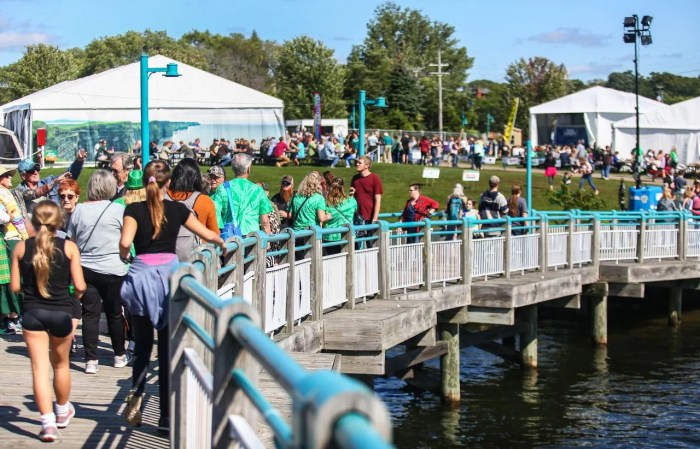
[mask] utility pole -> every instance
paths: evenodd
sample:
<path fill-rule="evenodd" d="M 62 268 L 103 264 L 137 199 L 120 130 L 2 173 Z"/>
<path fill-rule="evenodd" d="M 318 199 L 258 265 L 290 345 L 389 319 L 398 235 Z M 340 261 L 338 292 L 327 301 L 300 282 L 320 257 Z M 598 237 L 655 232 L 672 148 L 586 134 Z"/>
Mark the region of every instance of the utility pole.
<path fill-rule="evenodd" d="M 439 127 L 440 139 L 443 140 L 443 117 L 442 86 L 442 77 L 449 74 L 449 72 L 443 72 L 442 69 L 444 67 L 448 67 L 448 64 L 443 64 L 441 61 L 441 52 L 439 49 L 438 54 L 438 60 L 437 64 L 428 64 L 432 67 L 437 67 L 437 72 L 431 72 L 430 75 L 434 75 L 438 77 L 439 113 Z"/>

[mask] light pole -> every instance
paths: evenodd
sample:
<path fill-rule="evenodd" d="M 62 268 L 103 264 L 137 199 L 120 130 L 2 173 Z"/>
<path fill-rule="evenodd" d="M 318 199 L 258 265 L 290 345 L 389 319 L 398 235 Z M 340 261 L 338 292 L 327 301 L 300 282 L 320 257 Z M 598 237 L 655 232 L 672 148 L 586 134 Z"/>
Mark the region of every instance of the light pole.
<path fill-rule="evenodd" d="M 358 146 L 360 147 L 357 149 L 359 156 L 364 156 L 364 145 L 365 123 L 365 105 L 373 105 L 377 107 L 384 108 L 388 106 L 384 97 L 379 97 L 376 99 L 366 99 L 366 94 L 365 90 L 360 90 L 359 95 L 359 137 L 358 135 L 359 141 Z"/>
<path fill-rule="evenodd" d="M 650 32 L 650 26 L 654 17 L 646 15 L 641 19 L 641 27 L 637 14 L 624 18 L 623 26 L 625 31 L 623 37 L 624 43 L 634 43 L 635 90 L 636 104 L 635 110 L 636 122 L 636 144 L 634 152 L 635 154 L 635 180 L 636 188 L 641 188 L 641 177 L 639 173 L 641 158 L 640 134 L 639 119 L 639 86 L 638 63 L 638 39 L 644 46 L 652 44 L 652 38 Z"/>
<path fill-rule="evenodd" d="M 152 67 L 148 67 L 148 54 L 142 53 L 140 60 L 140 89 L 141 111 L 141 138 L 142 144 L 141 148 L 142 160 L 142 166 L 145 168 L 149 161 L 150 153 L 149 121 L 148 100 L 148 80 L 151 73 L 162 73 L 166 77 L 177 77 L 181 76 L 178 72 L 177 64 L 173 63 L 169 63 L 164 67 L 156 68 Z"/>

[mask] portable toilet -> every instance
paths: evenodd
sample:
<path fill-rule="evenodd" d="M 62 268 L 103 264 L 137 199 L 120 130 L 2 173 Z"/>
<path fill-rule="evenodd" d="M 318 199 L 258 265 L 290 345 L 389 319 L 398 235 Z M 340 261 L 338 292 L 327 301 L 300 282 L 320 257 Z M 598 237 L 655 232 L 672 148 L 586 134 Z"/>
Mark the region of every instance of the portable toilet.
<path fill-rule="evenodd" d="M 663 191 L 661 186 L 646 186 L 638 189 L 634 187 L 630 187 L 629 192 L 629 211 L 650 210 L 655 210 L 658 202 L 661 199 Z"/>

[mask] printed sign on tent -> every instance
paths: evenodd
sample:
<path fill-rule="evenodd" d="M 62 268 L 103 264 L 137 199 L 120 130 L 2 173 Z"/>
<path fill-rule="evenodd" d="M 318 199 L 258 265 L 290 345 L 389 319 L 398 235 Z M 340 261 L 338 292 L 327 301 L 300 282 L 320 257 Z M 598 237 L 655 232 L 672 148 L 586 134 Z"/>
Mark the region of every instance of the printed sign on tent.
<path fill-rule="evenodd" d="M 462 176 L 462 181 L 467 182 L 478 182 L 480 179 L 480 172 L 475 170 L 464 170 Z"/>

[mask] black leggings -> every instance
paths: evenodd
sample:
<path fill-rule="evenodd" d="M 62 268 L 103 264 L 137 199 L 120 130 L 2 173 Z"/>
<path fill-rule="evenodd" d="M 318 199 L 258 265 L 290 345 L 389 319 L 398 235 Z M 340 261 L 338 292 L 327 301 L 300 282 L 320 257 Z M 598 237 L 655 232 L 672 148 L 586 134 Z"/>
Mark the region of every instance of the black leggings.
<path fill-rule="evenodd" d="M 149 318 L 140 316 L 131 316 L 135 344 L 133 365 L 132 384 L 132 388 L 136 390 L 136 395 L 142 396 L 145 388 L 146 381 L 154 340 L 154 326 Z M 167 328 L 162 330 L 157 331 L 158 337 L 157 348 L 159 368 L 159 395 L 160 417 L 169 417 L 169 363 L 168 332 Z"/>
<path fill-rule="evenodd" d="M 23 328 L 30 331 L 45 331 L 55 337 L 62 338 L 70 335 L 73 330 L 73 324 L 71 314 L 65 311 L 47 310 L 39 308 L 24 310 L 22 317 L 23 319 L 22 324 Z"/>
<path fill-rule="evenodd" d="M 114 275 L 98 273 L 90 269 L 83 267 L 84 277 L 88 287 L 83 297 L 82 303 L 83 315 L 83 342 L 85 350 L 85 360 L 96 360 L 99 337 L 99 328 L 100 314 L 104 308 L 113 350 L 116 356 L 122 356 L 125 352 L 125 338 L 124 319 L 122 313 L 122 302 L 120 291 L 124 277 Z"/>

